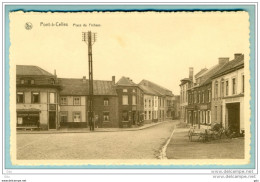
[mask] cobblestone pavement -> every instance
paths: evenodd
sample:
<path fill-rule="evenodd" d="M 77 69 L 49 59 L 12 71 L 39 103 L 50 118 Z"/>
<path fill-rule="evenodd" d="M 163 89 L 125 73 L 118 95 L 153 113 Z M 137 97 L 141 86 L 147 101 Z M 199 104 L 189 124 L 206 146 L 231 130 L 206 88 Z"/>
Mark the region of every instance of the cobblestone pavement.
<path fill-rule="evenodd" d="M 169 121 L 143 130 L 133 131 L 111 132 L 76 133 L 41 134 L 17 134 L 17 159 L 33 159 L 37 160 L 42 159 L 114 159 L 154 159 L 158 157 L 160 149 L 164 145 L 174 128 L 174 125 L 179 122 L 177 121 Z"/>
<path fill-rule="evenodd" d="M 188 138 L 188 129 L 176 129 L 167 148 L 166 153 L 167 158 L 170 159 L 243 159 L 244 157 L 244 137 L 229 139 L 226 138 L 218 140 L 213 140 L 209 142 L 202 142 L 195 139 L 195 137 L 194 136 L 194 141 L 190 142 Z"/>

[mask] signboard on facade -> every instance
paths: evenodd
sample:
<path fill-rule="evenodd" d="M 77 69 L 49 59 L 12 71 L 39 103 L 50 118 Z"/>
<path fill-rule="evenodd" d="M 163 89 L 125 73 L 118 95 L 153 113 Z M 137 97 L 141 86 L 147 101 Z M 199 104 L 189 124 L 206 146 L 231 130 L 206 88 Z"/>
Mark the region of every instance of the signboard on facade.
<path fill-rule="evenodd" d="M 199 108 L 201 110 L 207 110 L 208 109 L 207 105 L 200 105 Z"/>

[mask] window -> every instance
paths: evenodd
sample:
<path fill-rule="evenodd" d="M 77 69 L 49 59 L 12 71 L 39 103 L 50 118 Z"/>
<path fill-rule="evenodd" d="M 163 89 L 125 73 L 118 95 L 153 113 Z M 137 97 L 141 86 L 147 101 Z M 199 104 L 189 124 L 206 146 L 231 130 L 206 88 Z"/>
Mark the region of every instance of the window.
<path fill-rule="evenodd" d="M 197 102 L 197 94 L 196 94 L 196 91 L 194 92 L 194 103 L 196 103 Z M 198 102 L 200 102 L 198 101 Z"/>
<path fill-rule="evenodd" d="M 224 97 L 224 81 L 222 81 L 221 84 L 221 97 Z"/>
<path fill-rule="evenodd" d="M 51 84 L 55 84 L 55 80 L 52 78 L 51 77 L 50 82 Z"/>
<path fill-rule="evenodd" d="M 76 105 L 80 105 L 80 97 L 74 97 L 73 100 L 73 104 Z"/>
<path fill-rule="evenodd" d="M 145 98 L 145 107 L 147 107 L 147 100 Z"/>
<path fill-rule="evenodd" d="M 242 75 L 242 93 L 244 93 L 244 81 L 245 83 L 244 79 L 244 75 Z"/>
<path fill-rule="evenodd" d="M 155 99 L 155 107 L 157 107 L 157 99 Z"/>
<path fill-rule="evenodd" d="M 109 112 L 103 112 L 103 121 L 109 121 L 110 120 L 109 117 Z"/>
<path fill-rule="evenodd" d="M 39 103 L 40 101 L 40 93 L 38 92 L 32 92 L 32 103 Z"/>
<path fill-rule="evenodd" d="M 215 98 L 218 98 L 218 81 L 216 81 L 215 84 Z"/>
<path fill-rule="evenodd" d="M 24 79 L 20 80 L 21 82 L 21 84 L 24 84 Z"/>
<path fill-rule="evenodd" d="M 127 95 L 123 95 L 122 97 L 123 105 L 128 105 L 128 96 Z"/>
<path fill-rule="evenodd" d="M 81 113 L 79 112 L 73 112 L 73 122 L 81 122 Z"/>
<path fill-rule="evenodd" d="M 218 113 L 217 110 L 217 106 L 215 106 L 215 120 L 216 122 L 218 117 L 217 116 Z"/>
<path fill-rule="evenodd" d="M 36 82 L 34 80 L 30 80 L 30 84 L 34 84 Z"/>
<path fill-rule="evenodd" d="M 109 104 L 109 99 L 108 98 L 104 98 L 104 106 L 108 106 Z"/>
<path fill-rule="evenodd" d="M 132 90 L 135 94 L 136 90 L 135 89 Z"/>
<path fill-rule="evenodd" d="M 236 79 L 234 77 L 232 80 L 232 93 L 235 94 L 236 94 Z"/>
<path fill-rule="evenodd" d="M 227 79 L 226 84 L 226 96 L 230 95 L 229 94 L 229 81 Z"/>
<path fill-rule="evenodd" d="M 136 105 L 136 96 L 133 95 L 132 98 L 132 105 Z"/>
<path fill-rule="evenodd" d="M 202 103 L 204 103 L 204 92 L 202 92 Z"/>
<path fill-rule="evenodd" d="M 123 92 L 127 92 L 127 89 L 123 89 Z"/>
<path fill-rule="evenodd" d="M 49 93 L 50 97 L 49 96 L 49 101 L 51 104 L 55 103 L 55 93 Z"/>
<path fill-rule="evenodd" d="M 148 117 L 149 115 L 149 121 L 151 118 L 151 111 L 147 112 L 149 113 Z"/>
<path fill-rule="evenodd" d="M 208 90 L 208 102 L 211 102 L 211 90 Z"/>
<path fill-rule="evenodd" d="M 149 98 L 149 107 L 151 107 L 151 100 Z"/>
<path fill-rule="evenodd" d="M 24 103 L 24 93 L 22 92 L 17 92 L 17 103 Z"/>
<path fill-rule="evenodd" d="M 123 111 L 122 116 L 123 121 L 128 121 L 128 111 Z"/>
<path fill-rule="evenodd" d="M 61 105 L 67 105 L 67 97 L 61 97 L 60 99 Z"/>
<path fill-rule="evenodd" d="M 68 122 L 68 112 L 60 112 L 60 122 L 65 123 L 63 122 Z"/>
<path fill-rule="evenodd" d="M 202 102 L 201 101 L 201 95 L 199 91 L 198 96 L 198 103 Z"/>

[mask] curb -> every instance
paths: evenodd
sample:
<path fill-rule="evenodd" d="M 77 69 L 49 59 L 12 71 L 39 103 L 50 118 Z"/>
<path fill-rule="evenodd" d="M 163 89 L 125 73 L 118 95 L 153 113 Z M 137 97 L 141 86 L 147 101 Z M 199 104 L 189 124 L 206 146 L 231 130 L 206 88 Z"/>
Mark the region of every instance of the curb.
<path fill-rule="evenodd" d="M 142 130 L 153 127 L 166 122 L 170 122 L 168 121 L 164 121 L 156 123 L 155 123 L 151 125 L 147 126 L 143 126 L 139 128 L 133 128 L 125 129 L 121 129 L 121 130 L 117 128 L 115 128 L 119 130 L 112 130 L 96 131 L 98 130 L 94 131 L 88 131 L 90 130 L 82 131 L 61 131 L 57 130 L 53 131 L 28 131 L 16 132 L 16 134 L 53 134 L 70 133 L 87 133 L 104 132 L 118 132 L 131 131 L 135 131 Z"/>

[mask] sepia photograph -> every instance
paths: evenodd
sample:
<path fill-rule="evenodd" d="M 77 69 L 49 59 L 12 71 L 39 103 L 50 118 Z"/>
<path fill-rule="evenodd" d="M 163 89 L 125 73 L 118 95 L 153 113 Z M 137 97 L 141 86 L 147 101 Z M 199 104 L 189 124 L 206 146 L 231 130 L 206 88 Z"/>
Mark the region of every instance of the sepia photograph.
<path fill-rule="evenodd" d="M 158 12 L 152 11 L 136 12 L 26 12 L 19 10 L 9 13 L 10 23 L 10 126 L 11 134 L 10 145 L 11 161 L 13 165 L 172 165 L 242 165 L 249 164 L 251 159 L 250 102 L 250 72 L 249 68 L 250 52 L 250 43 L 249 14 L 245 11 L 230 11 Z"/>

